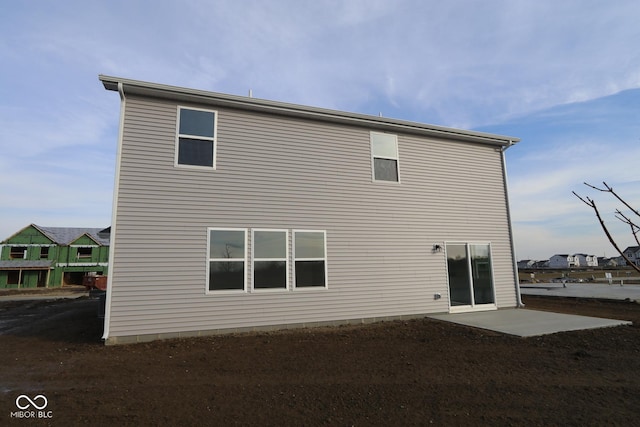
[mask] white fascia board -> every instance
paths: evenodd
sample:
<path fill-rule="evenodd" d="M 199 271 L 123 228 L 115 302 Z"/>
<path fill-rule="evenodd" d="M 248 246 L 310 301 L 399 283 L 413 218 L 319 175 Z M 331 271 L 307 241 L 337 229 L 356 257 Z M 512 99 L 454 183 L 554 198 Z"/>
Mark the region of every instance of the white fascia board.
<path fill-rule="evenodd" d="M 351 125 L 365 126 L 371 129 L 375 129 L 407 133 L 507 147 L 519 142 L 519 138 L 432 125 L 408 121 L 306 106 L 294 104 L 213 92 L 199 90 L 166 85 L 122 78 L 100 75 L 99 78 L 107 90 L 118 91 L 118 84 L 122 85 L 125 94 L 141 95 L 173 100 L 181 102 L 190 102 L 246 110 L 318 120 Z"/>

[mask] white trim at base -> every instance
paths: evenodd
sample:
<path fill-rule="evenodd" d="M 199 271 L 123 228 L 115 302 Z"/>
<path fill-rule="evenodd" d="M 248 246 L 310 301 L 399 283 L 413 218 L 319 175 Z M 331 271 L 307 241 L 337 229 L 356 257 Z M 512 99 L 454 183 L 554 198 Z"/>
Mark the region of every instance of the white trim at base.
<path fill-rule="evenodd" d="M 450 306 L 449 313 L 460 313 L 473 312 L 488 311 L 497 310 L 498 308 L 496 304 L 481 304 L 483 305 L 469 306 L 471 305 L 455 306 Z"/>

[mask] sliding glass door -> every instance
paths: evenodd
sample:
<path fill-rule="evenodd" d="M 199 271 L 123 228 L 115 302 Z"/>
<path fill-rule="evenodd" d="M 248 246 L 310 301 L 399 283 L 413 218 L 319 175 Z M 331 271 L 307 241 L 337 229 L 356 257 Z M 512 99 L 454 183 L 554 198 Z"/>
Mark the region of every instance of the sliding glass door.
<path fill-rule="evenodd" d="M 486 244 L 456 243 L 447 243 L 446 249 L 450 299 L 450 307 L 455 308 L 491 308 L 495 306 L 495 300 L 492 271 L 490 245 Z"/>

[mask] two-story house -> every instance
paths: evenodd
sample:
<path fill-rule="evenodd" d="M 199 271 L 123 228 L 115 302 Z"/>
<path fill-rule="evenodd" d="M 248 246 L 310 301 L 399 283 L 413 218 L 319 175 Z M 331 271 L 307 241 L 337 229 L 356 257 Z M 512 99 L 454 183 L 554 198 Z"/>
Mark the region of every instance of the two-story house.
<path fill-rule="evenodd" d="M 640 246 L 631 246 L 626 248 L 623 252 L 624 255 L 633 263 L 638 266 L 640 266 Z M 625 263 L 626 265 L 626 261 L 625 259 Z"/>
<path fill-rule="evenodd" d="M 598 257 L 595 255 L 591 255 L 582 253 L 573 254 L 576 261 L 577 266 L 584 267 L 597 267 L 598 265 Z"/>
<path fill-rule="evenodd" d="M 82 284 L 83 277 L 89 274 L 106 275 L 108 270 L 110 228 L 84 228 L 46 227 L 30 224 L 2 242 L 0 248 L 0 288 L 20 288 L 57 287 L 67 284 Z"/>
<path fill-rule="evenodd" d="M 237 331 L 347 323 L 420 316 L 429 313 L 495 309 L 520 305 L 507 190 L 504 152 L 517 138 L 211 92 L 100 75 L 104 88 L 120 93 L 121 104 L 111 240 L 110 275 L 107 289 L 104 337 L 107 344 Z"/>
<path fill-rule="evenodd" d="M 568 268 L 575 267 L 579 265 L 577 259 L 573 255 L 563 254 L 556 254 L 549 258 L 549 268 Z"/>
<path fill-rule="evenodd" d="M 549 260 L 549 268 L 563 268 L 586 267 L 598 267 L 598 260 L 597 256 L 578 253 L 573 255 L 563 254 L 557 254 L 552 256 Z"/>

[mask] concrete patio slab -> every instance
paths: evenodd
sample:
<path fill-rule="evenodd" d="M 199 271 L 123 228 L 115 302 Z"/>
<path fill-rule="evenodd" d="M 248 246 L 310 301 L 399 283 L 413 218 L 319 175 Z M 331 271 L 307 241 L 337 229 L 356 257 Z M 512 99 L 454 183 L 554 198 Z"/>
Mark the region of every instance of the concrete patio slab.
<path fill-rule="evenodd" d="M 625 321 L 564 314 L 526 309 L 506 309 L 490 311 L 448 314 L 428 315 L 429 318 L 446 321 L 468 326 L 485 329 L 522 337 L 538 336 L 560 332 L 628 325 L 633 323 L 629 321 Z"/>

